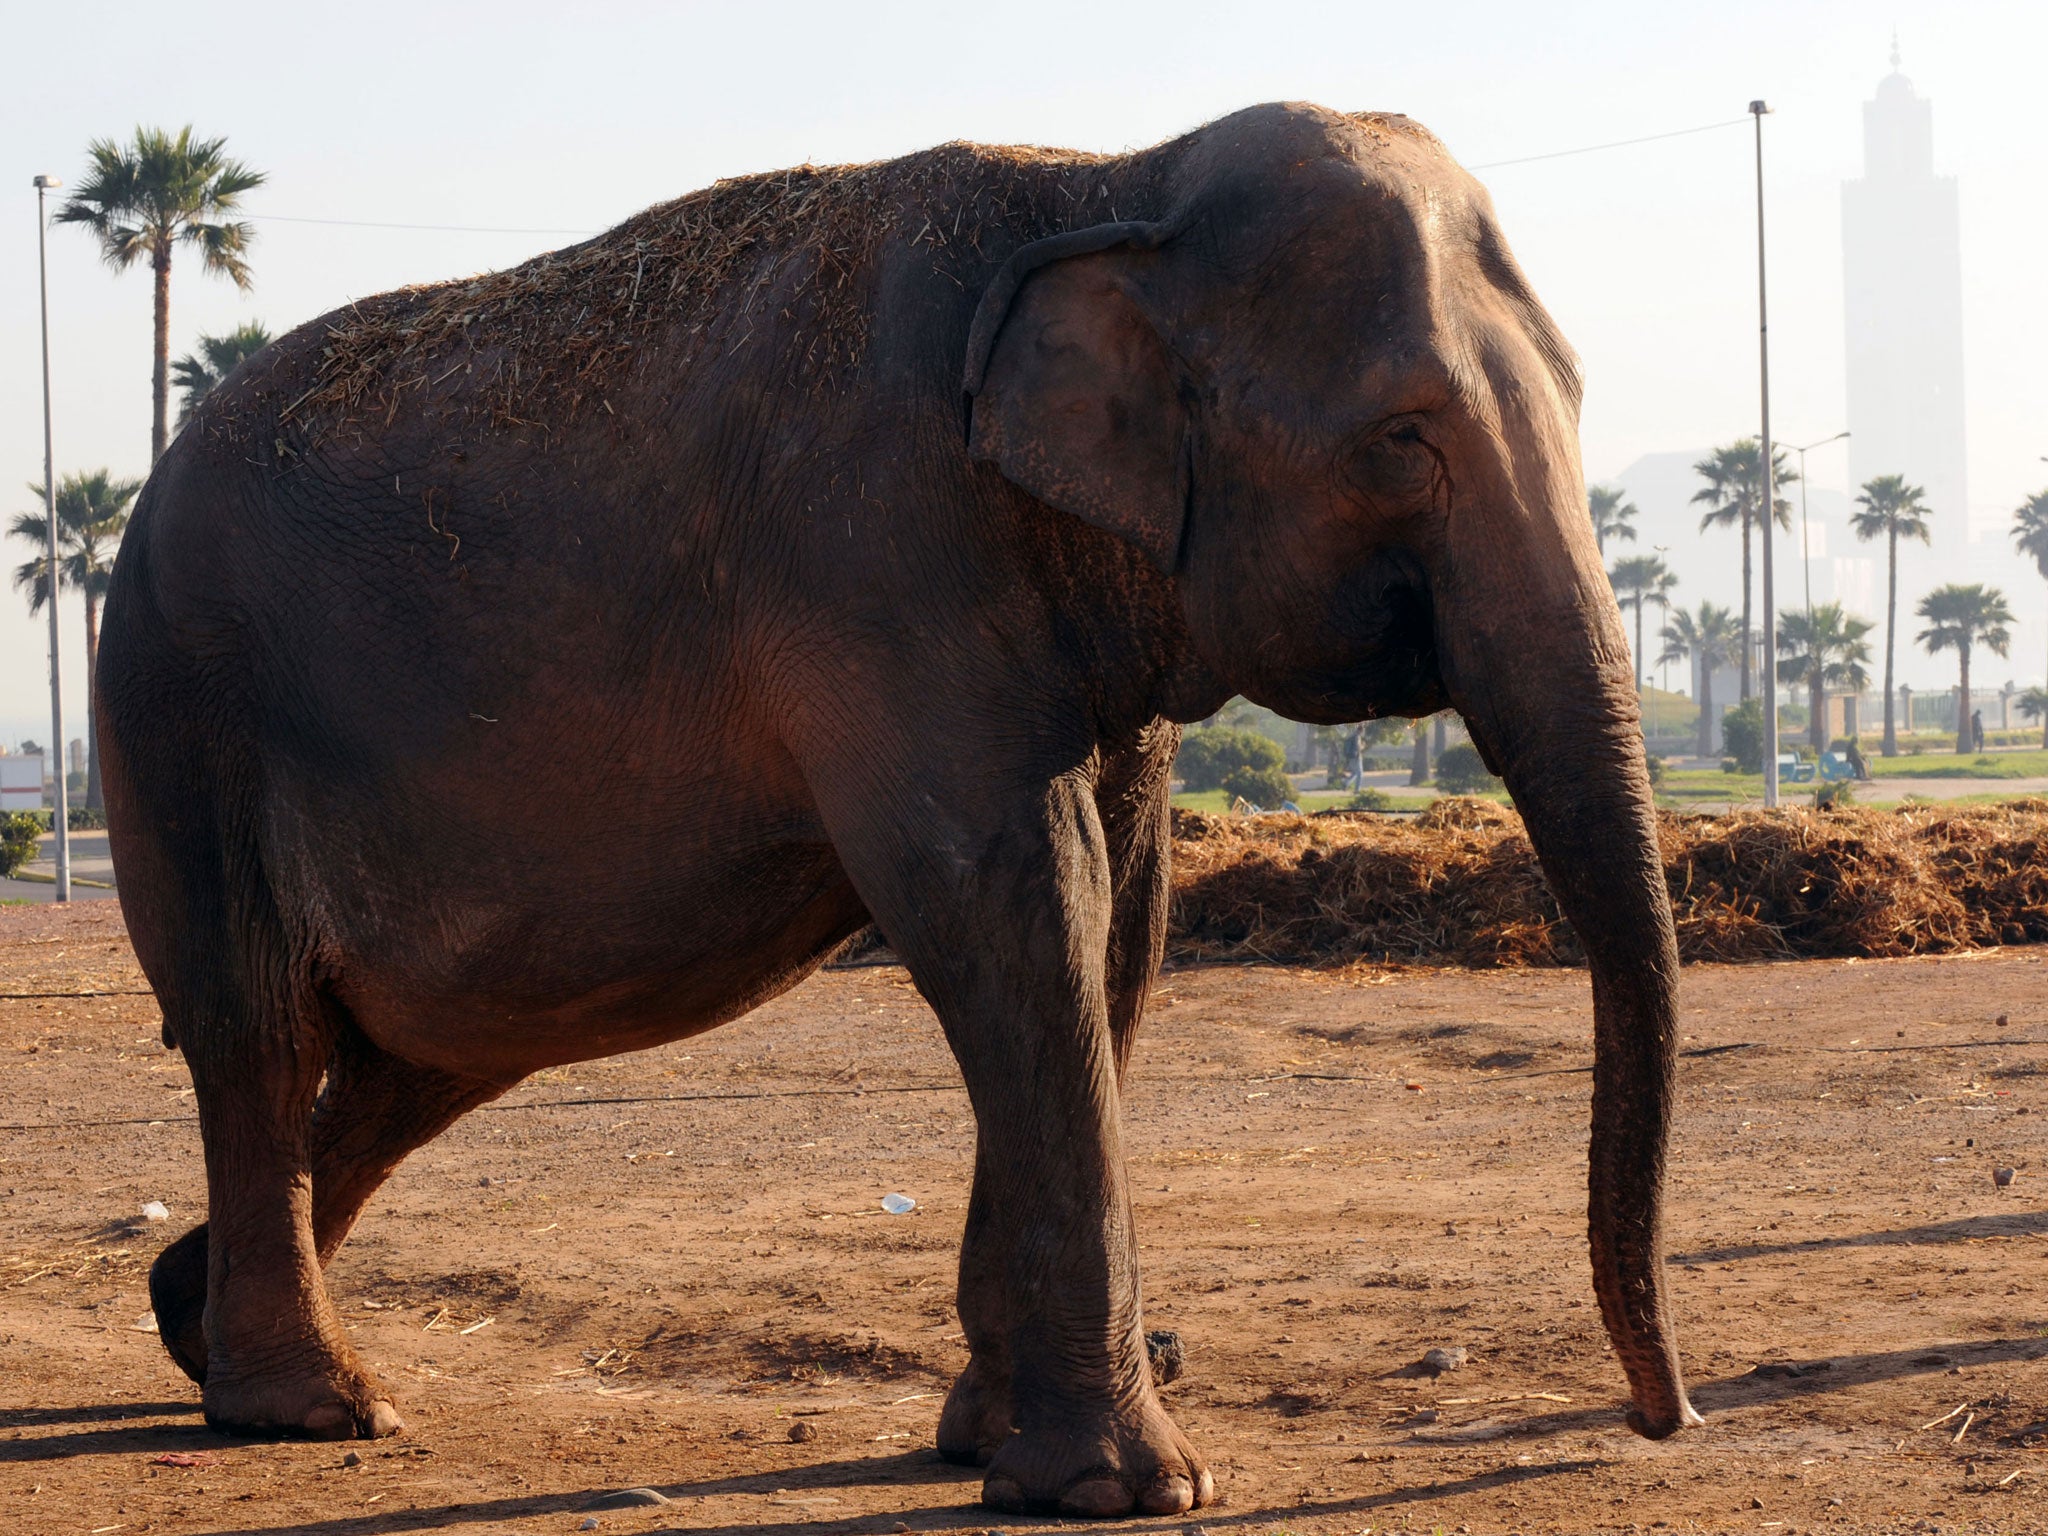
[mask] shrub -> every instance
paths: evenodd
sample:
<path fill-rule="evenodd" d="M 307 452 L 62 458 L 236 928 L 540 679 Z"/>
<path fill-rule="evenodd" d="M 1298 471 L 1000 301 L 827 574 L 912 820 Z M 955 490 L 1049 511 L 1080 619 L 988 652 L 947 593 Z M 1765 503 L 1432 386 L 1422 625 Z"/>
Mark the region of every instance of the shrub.
<path fill-rule="evenodd" d="M 1224 776 L 1220 788 L 1234 801 L 1240 799 L 1264 809 L 1276 809 L 1293 798 L 1293 788 L 1276 761 L 1269 766 L 1257 767 L 1246 765 L 1234 768 Z"/>
<path fill-rule="evenodd" d="M 1825 785 L 1816 790 L 1814 802 L 1816 809 L 1824 810 L 1846 808 L 1855 802 L 1851 786 L 1848 782 L 1837 782 Z"/>
<path fill-rule="evenodd" d="M 1341 805 L 1342 809 L 1349 810 L 1383 812 L 1395 809 L 1396 805 L 1393 797 L 1380 790 L 1368 787 L 1364 788 L 1348 797 Z"/>
<path fill-rule="evenodd" d="M 1438 759 L 1435 781 L 1438 788 L 1450 794 L 1471 795 L 1502 788 L 1501 781 L 1490 773 L 1475 747 L 1467 743 L 1458 743 L 1446 747 Z"/>
<path fill-rule="evenodd" d="M 1198 792 L 1224 787 L 1227 776 L 1240 769 L 1270 772 L 1280 777 L 1286 757 L 1278 743 L 1257 732 L 1219 727 L 1197 727 L 1186 732 L 1174 766 L 1187 791 Z"/>
<path fill-rule="evenodd" d="M 1649 752 L 1646 747 L 1646 764 L 1650 783 L 1653 787 L 1661 784 L 1665 776 L 1666 766 L 1664 759 L 1654 753 Z"/>
<path fill-rule="evenodd" d="M 12 876 L 24 865 L 35 858 L 39 850 L 38 840 L 44 828 L 44 818 L 36 812 L 0 813 L 0 876 Z"/>
<path fill-rule="evenodd" d="M 1763 768 L 1763 749 L 1764 727 L 1761 700 L 1753 698 L 1727 711 L 1723 718 L 1723 741 L 1725 750 L 1737 763 L 1739 773 L 1761 773 Z"/>
<path fill-rule="evenodd" d="M 67 827 L 71 830 L 103 830 L 106 826 L 105 812 L 99 808 L 80 806 L 70 806 L 67 812 Z"/>

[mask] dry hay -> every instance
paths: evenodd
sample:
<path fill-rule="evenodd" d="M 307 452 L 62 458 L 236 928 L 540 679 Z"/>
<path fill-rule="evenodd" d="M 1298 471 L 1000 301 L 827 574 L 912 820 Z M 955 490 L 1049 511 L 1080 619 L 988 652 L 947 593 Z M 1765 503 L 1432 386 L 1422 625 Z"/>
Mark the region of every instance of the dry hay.
<path fill-rule="evenodd" d="M 876 254 L 886 238 L 930 249 L 935 270 L 959 282 L 972 265 L 1000 259 L 1014 243 L 1143 212 L 1122 202 L 1136 178 L 1111 176 L 1113 157 L 1070 151 L 955 143 L 896 160 L 856 165 L 802 167 L 731 179 L 641 212 L 594 239 L 479 277 L 395 291 L 352 305 L 331 323 L 313 385 L 284 409 L 286 419 L 391 419 L 406 396 L 464 373 L 463 404 L 495 426 L 536 426 L 544 413 L 565 419 L 606 405 L 606 391 L 635 359 L 660 347 L 694 351 L 709 336 L 733 348 L 772 328 L 789 343 L 790 374 L 817 382 L 859 362 L 865 345 Z M 997 251 L 984 251 L 985 238 L 1007 235 Z"/>
<path fill-rule="evenodd" d="M 1403 962 L 1499 966 L 1578 964 L 1584 957 L 1556 906 L 1515 814 L 1487 801 L 1448 799 L 1411 822 L 1360 813 L 1235 819 L 1176 811 L 1170 954 L 1179 959 L 1258 959 L 1302 963 Z M 2048 799 L 1989 806 L 1747 811 L 1721 816 L 1660 815 L 1660 838 L 1683 960 L 1727 961 L 1804 957 L 1889 957 L 2048 940 Z"/>

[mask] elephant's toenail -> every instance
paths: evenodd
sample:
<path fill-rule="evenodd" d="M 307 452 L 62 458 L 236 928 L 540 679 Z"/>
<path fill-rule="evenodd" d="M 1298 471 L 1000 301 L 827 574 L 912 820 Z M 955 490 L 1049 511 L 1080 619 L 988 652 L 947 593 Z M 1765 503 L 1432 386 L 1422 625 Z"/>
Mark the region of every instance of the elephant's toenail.
<path fill-rule="evenodd" d="M 1196 1476 L 1194 1500 L 1197 1507 L 1210 1505 L 1215 1500 L 1214 1480 L 1208 1468 L 1202 1468 Z"/>
<path fill-rule="evenodd" d="M 393 1405 L 385 1401 L 379 1401 L 373 1405 L 367 1419 L 368 1438 L 384 1438 L 403 1433 L 405 1426 L 402 1419 Z"/>
<path fill-rule="evenodd" d="M 985 1479 L 982 1491 L 982 1501 L 984 1506 L 1012 1513 L 1022 1513 L 1028 1510 L 1028 1502 L 1020 1485 L 1011 1477 L 996 1475 Z"/>
<path fill-rule="evenodd" d="M 1192 1508 L 1195 1502 L 1195 1489 L 1189 1478 L 1175 1474 L 1158 1478 L 1144 1489 L 1140 1502 L 1142 1510 L 1145 1514 L 1166 1515 L 1182 1513 Z"/>
<path fill-rule="evenodd" d="M 1087 1479 L 1068 1488 L 1062 1496 L 1059 1507 L 1061 1513 L 1082 1518 L 1102 1519 L 1130 1513 L 1135 1503 L 1129 1490 L 1114 1478 L 1097 1476 Z"/>

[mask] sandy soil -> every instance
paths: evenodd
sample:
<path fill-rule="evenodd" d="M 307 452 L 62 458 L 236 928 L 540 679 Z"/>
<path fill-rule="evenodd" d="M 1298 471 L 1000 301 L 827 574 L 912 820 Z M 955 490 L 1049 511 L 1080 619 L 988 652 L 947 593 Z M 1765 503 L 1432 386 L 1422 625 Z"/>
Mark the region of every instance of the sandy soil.
<path fill-rule="evenodd" d="M 1580 972 L 1337 974 L 1216 967 L 1170 973 L 1147 1026 L 1128 1104 L 1129 1153 L 1147 1264 L 1148 1325 L 1181 1333 L 1189 1365 L 1166 1401 L 1213 1461 L 1221 1502 L 1189 1519 L 1130 1521 L 1125 1530 L 1236 1532 L 2048 1532 L 2048 954 L 2021 949 L 1960 958 L 1689 969 L 1682 1116 L 1673 1172 L 1673 1280 L 1702 1429 L 1653 1446 L 1620 1427 L 1621 1383 L 1593 1311 L 1581 1230 L 1589 1013 Z M 200 1155 L 182 1059 L 165 1051 L 111 902 L 0 911 L 0 1501 L 6 1532 L 523 1532 L 840 1532 L 1032 1530 L 1062 1525 L 979 1512 L 977 1474 L 940 1464 L 931 1447 L 941 1393 L 964 1357 L 949 1295 L 970 1159 L 971 1121 L 934 1021 L 898 969 L 831 972 L 730 1028 L 679 1046 L 542 1075 L 416 1155 L 375 1202 L 330 1276 L 337 1304 L 411 1419 L 407 1438 L 356 1446 L 228 1440 L 203 1427 L 194 1392 L 141 1323 L 148 1261 L 204 1209 Z M 1431 1346 L 1464 1346 L 1470 1364 L 1437 1380 L 1406 1371 Z M 595 1497 L 644 1485 L 673 1502 L 591 1512 Z M 920 1202 L 904 1217 L 878 1210 L 890 1191 Z"/>

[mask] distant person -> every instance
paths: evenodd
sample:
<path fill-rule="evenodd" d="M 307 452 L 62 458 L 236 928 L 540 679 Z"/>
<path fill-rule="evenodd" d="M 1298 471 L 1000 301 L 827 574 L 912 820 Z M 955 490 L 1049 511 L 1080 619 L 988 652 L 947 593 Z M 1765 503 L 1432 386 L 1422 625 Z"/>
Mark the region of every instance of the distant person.
<path fill-rule="evenodd" d="M 1867 763 L 1862 754 L 1857 740 L 1852 737 L 1848 742 L 1846 757 L 1854 778 L 1859 781 L 1869 780 L 1871 776 Z"/>
<path fill-rule="evenodd" d="M 1981 710 L 1973 710 L 1971 717 L 1971 729 L 1975 751 L 1980 754 L 1985 750 L 1985 735 Z"/>

